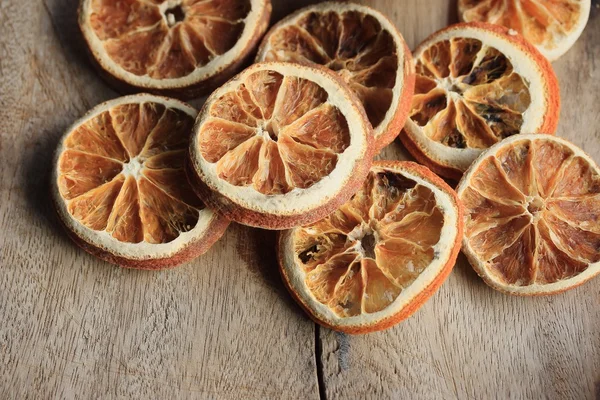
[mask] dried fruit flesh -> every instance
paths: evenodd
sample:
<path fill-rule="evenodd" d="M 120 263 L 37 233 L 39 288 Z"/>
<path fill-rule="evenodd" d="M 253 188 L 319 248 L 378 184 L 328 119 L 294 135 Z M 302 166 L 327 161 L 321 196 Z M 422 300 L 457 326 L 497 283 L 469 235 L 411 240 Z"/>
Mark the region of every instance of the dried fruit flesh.
<path fill-rule="evenodd" d="M 143 76 L 155 79 L 175 79 L 187 76 L 197 69 L 206 65 L 213 59 L 222 55 L 233 48 L 240 38 L 252 6 L 250 0 L 183 0 L 179 1 L 155 0 L 90 0 L 90 9 L 89 23 L 109 58 L 126 71 L 138 76 Z"/>
<path fill-rule="evenodd" d="M 198 145 L 201 156 L 210 163 L 215 164 L 218 177 L 236 186 L 248 186 L 265 195 L 285 194 L 297 188 L 304 189 L 311 187 L 333 171 L 337 164 L 338 157 L 350 144 L 350 134 L 347 121 L 338 108 L 329 102 L 329 95 L 315 82 L 294 76 L 284 76 L 276 71 L 262 70 L 248 75 L 242 84 L 227 92 L 210 104 L 207 117 L 199 129 L 198 136 Z"/>
<path fill-rule="evenodd" d="M 462 37 L 453 37 L 432 44 L 420 54 L 416 61 L 417 79 L 410 117 L 428 138 L 451 148 L 464 149 L 485 149 L 505 138 L 520 133 L 524 121 L 524 115 L 531 103 L 530 89 L 526 80 L 514 70 L 512 63 L 503 53 L 477 39 Z"/>
<path fill-rule="evenodd" d="M 117 105 L 90 118 L 70 132 L 63 141 L 63 148 L 58 160 L 57 184 L 59 193 L 72 217 L 91 230 L 104 232 L 121 243 L 148 243 L 153 244 L 170 243 L 182 234 L 195 228 L 204 205 L 188 184 L 183 167 L 194 118 L 180 109 L 149 101 Z"/>
<path fill-rule="evenodd" d="M 467 22 L 475 21 L 480 22 L 485 22 L 502 25 L 522 34 L 526 39 L 535 45 L 544 53 L 552 59 L 556 59 L 555 53 L 558 47 L 563 46 L 565 41 L 569 41 L 569 37 L 573 35 L 579 36 L 580 31 L 587 20 L 587 14 L 589 10 L 589 0 L 554 0 L 546 1 L 524 0 L 459 0 L 459 12 L 463 20 Z"/>
<path fill-rule="evenodd" d="M 444 210 L 437 202 L 436 195 L 431 187 L 408 177 L 400 170 L 375 166 L 371 171 L 361 190 L 349 201 L 328 217 L 314 224 L 295 229 L 292 234 L 292 246 L 297 268 L 302 270 L 304 278 L 303 284 L 314 299 L 329 309 L 340 319 L 367 315 L 384 311 L 398 299 L 440 255 L 438 245 L 441 241 L 442 229 L 446 223 Z"/>
<path fill-rule="evenodd" d="M 265 51 L 260 57 L 261 61 L 281 61 L 301 63 L 306 65 L 315 64 L 323 65 L 337 72 L 342 79 L 348 84 L 361 101 L 372 125 L 376 131 L 380 128 L 392 104 L 399 66 L 402 62 L 397 43 L 391 33 L 383 27 L 375 15 L 366 14 L 358 10 L 344 11 L 311 11 L 304 13 L 292 23 L 284 25 L 275 30 L 266 38 Z"/>
<path fill-rule="evenodd" d="M 543 135 L 528 135 L 526 139 L 513 140 L 501 145 L 473 167 L 459 187 L 459 196 L 465 205 L 465 240 L 463 245 L 471 255 L 472 264 L 497 287 L 511 292 L 537 294 L 567 289 L 581 282 L 578 277 L 600 260 L 600 174 L 597 166 L 577 148 L 568 142 Z"/>
<path fill-rule="evenodd" d="M 218 209 L 223 216 L 239 223 L 265 229 L 287 229 L 319 220 L 348 200 L 360 187 L 371 166 L 373 150 L 373 132 L 363 108 L 347 86 L 331 71 L 321 66 L 309 66 L 291 63 L 272 62 L 254 64 L 214 92 L 205 103 L 197 119 L 189 152 L 188 175 L 193 186 L 211 208 Z"/>

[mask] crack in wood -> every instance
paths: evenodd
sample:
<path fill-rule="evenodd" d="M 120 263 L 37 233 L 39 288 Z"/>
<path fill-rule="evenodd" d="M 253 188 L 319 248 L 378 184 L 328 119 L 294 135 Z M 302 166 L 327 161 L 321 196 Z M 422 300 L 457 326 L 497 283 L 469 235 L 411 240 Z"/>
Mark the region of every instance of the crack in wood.
<path fill-rule="evenodd" d="M 327 400 L 326 388 L 324 380 L 323 356 L 322 341 L 320 336 L 321 330 L 321 326 L 315 323 L 315 360 L 319 397 L 320 400 Z"/>

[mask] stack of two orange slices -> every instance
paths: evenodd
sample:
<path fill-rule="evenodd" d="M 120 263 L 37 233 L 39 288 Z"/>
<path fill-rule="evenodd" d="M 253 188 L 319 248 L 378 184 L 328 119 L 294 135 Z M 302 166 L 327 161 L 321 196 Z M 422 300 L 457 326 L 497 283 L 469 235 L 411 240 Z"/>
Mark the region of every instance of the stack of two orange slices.
<path fill-rule="evenodd" d="M 104 259 L 124 266 L 155 269 L 175 266 L 202 254 L 223 234 L 230 221 L 205 206 L 186 180 L 185 165 L 197 110 L 177 100 L 146 94 L 118 98 L 97 106 L 69 129 L 59 144 L 53 174 L 53 197 L 60 218 L 70 235 L 83 248 Z M 271 12 L 270 0 L 220 1 L 168 0 L 80 0 L 79 24 L 93 60 L 103 76 L 120 90 L 149 92 L 191 98 L 208 92 L 230 78 L 254 49 L 267 28 Z"/>
<path fill-rule="evenodd" d="M 469 23 L 455 25 L 436 33 L 422 43 L 415 52 L 417 78 L 412 110 L 401 137 L 402 141 L 415 157 L 442 176 L 460 181 L 456 191 L 465 209 L 465 228 L 463 251 L 479 275 L 494 288 L 510 294 L 529 295 L 551 294 L 573 288 L 600 273 L 600 225 L 596 219 L 600 204 L 600 171 L 596 163 L 573 144 L 553 136 L 557 126 L 560 100 L 557 80 L 547 59 L 514 30 L 495 25 Z M 481 2 L 478 10 L 486 9 L 492 2 Z"/>
<path fill-rule="evenodd" d="M 452 189 L 427 169 L 414 163 L 391 161 L 372 162 L 373 156 L 398 135 L 408 114 L 414 83 L 414 64 L 401 35 L 388 19 L 370 8 L 353 4 L 323 3 L 296 12 L 274 26 L 260 45 L 257 61 L 292 62 L 296 64 L 257 64 L 212 94 L 198 118 L 195 148 L 190 148 L 190 176 L 195 176 L 196 188 L 211 205 L 233 220 L 250 225 L 284 230 L 279 237 L 278 254 L 282 277 L 291 294 L 315 321 L 335 329 L 356 334 L 388 328 L 412 314 L 442 283 L 454 265 L 462 236 L 462 209 Z M 295 76 L 290 74 L 294 70 L 305 71 Z"/>

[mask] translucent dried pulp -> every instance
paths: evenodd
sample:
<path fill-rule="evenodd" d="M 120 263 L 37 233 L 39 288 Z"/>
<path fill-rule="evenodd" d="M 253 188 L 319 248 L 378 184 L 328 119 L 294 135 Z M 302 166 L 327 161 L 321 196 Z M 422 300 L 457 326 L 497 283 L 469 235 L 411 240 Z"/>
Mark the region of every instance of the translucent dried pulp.
<path fill-rule="evenodd" d="M 452 189 L 426 168 L 411 162 L 377 161 L 373 166 L 361 190 L 331 215 L 315 223 L 283 232 L 280 236 L 279 249 L 280 265 L 284 281 L 292 294 L 315 320 L 334 329 L 354 333 L 362 333 L 387 328 L 412 314 L 441 284 L 452 268 L 457 256 L 462 234 L 462 209 Z"/>
<path fill-rule="evenodd" d="M 356 98 L 340 79 L 326 69 L 285 63 L 267 63 L 254 65 L 216 91 L 207 101 L 198 119 L 190 149 L 191 159 L 189 175 L 196 178 L 197 188 L 213 206 L 237 222 L 268 228 L 283 228 L 323 217 L 326 211 L 334 209 L 352 195 L 366 175 L 371 161 L 371 128 Z"/>
<path fill-rule="evenodd" d="M 57 150 L 53 182 L 53 194 L 58 213 L 66 228 L 88 246 L 95 247 L 106 253 L 106 258 L 115 257 L 114 262 L 151 267 L 178 261 L 169 259 L 181 251 L 197 253 L 187 247 L 194 246 L 207 247 L 223 233 L 227 223 L 204 206 L 188 184 L 184 169 L 184 163 L 196 111 L 185 104 L 170 99 L 147 95 L 136 95 L 113 100 L 97 106 L 67 131 Z M 211 240 L 204 240 L 205 234 Z M 201 246 L 195 242 L 204 241 Z"/>
<path fill-rule="evenodd" d="M 581 34 L 587 23 L 590 11 L 591 0 L 556 0 L 546 1 L 524 0 L 459 0 L 458 5 L 460 18 L 466 22 L 485 22 L 503 25 L 521 34 L 538 48 L 539 51 L 551 61 L 558 59 L 572 46 Z"/>
<path fill-rule="evenodd" d="M 200 92 L 231 77 L 239 64 L 253 49 L 267 28 L 271 10 L 270 0 L 82 0 L 80 9 L 79 22 L 85 38 L 95 59 L 103 69 L 115 78 L 135 87 L 154 90 L 187 89 L 194 87 Z"/>
<path fill-rule="evenodd" d="M 324 2 L 300 10 L 275 25 L 265 37 L 259 49 L 257 61 L 279 61 L 294 62 L 308 65 L 319 64 L 337 72 L 356 94 L 365 108 L 369 120 L 374 128 L 376 147 L 379 149 L 390 143 L 398 134 L 406 119 L 414 84 L 414 69 L 410 52 L 397 28 L 382 14 L 368 7 L 352 3 Z"/>
<path fill-rule="evenodd" d="M 457 24 L 436 33 L 419 46 L 415 54 L 417 76 L 410 117 L 401 138 L 412 154 L 444 177 L 459 178 L 481 151 L 505 138 L 516 134 L 537 132 L 554 133 L 557 123 L 559 107 L 559 93 L 556 78 L 548 62 L 530 45 L 521 38 L 509 35 L 504 28 L 483 24 Z"/>
<path fill-rule="evenodd" d="M 567 290 L 584 282 L 600 272 L 600 224 L 598 217 L 600 210 L 600 171 L 595 163 L 577 147 L 565 140 L 546 135 L 523 135 L 508 139 L 485 152 L 465 175 L 458 188 L 457 192 L 465 207 L 465 232 L 463 250 L 478 273 L 494 288 L 513 294 L 547 294 Z"/>

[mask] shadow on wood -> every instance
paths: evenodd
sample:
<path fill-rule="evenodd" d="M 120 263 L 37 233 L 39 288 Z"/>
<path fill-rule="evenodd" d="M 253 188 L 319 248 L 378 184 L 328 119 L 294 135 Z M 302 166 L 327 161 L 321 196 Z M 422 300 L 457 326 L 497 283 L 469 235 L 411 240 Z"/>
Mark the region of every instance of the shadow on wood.
<path fill-rule="evenodd" d="M 65 50 L 67 58 L 82 65 L 84 65 L 93 72 L 93 67 L 89 59 L 87 52 L 87 47 L 84 40 L 78 25 L 78 11 L 79 0 L 49 0 L 44 3 L 56 35 L 61 44 L 61 48 Z"/>
<path fill-rule="evenodd" d="M 239 237 L 237 248 L 239 255 L 247 265 L 248 270 L 270 288 L 275 291 L 280 299 L 294 312 L 306 316 L 301 309 L 293 300 L 284 285 L 280 275 L 276 252 L 277 244 L 277 232 L 252 228 L 236 224 L 232 224 L 229 229 L 236 230 L 235 234 Z"/>
<path fill-rule="evenodd" d="M 54 208 L 52 202 L 50 184 L 54 153 L 57 145 L 63 133 L 63 129 L 59 131 L 51 133 L 44 132 L 36 136 L 39 140 L 30 143 L 26 146 L 31 148 L 23 156 L 22 160 L 23 166 L 23 182 L 25 182 L 24 192 L 26 201 L 29 209 L 33 212 L 36 219 L 42 223 L 47 224 L 54 234 L 58 234 L 67 241 L 67 237 L 59 222 Z"/>

